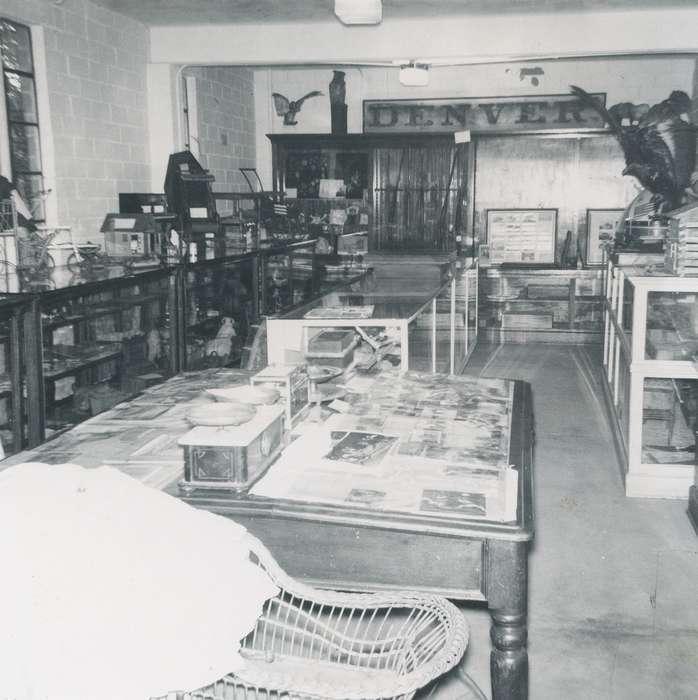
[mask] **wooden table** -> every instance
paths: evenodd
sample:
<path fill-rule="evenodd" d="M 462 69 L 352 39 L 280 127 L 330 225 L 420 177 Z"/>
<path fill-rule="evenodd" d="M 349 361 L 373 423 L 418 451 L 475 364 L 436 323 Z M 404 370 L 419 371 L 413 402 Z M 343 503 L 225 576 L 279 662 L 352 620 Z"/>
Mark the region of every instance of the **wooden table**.
<path fill-rule="evenodd" d="M 242 493 L 196 491 L 183 495 L 176 484 L 182 473 L 182 461 L 175 441 L 188 427 L 185 417 L 188 402 L 207 387 L 233 382 L 247 383 L 250 373 L 237 370 L 208 370 L 175 377 L 132 400 L 93 418 L 36 449 L 11 456 L 2 466 L 30 461 L 73 462 L 90 468 L 107 462 L 150 485 L 181 497 L 195 506 L 229 517 L 245 526 L 268 546 L 281 566 L 293 576 L 319 586 L 350 590 L 413 589 L 434 592 L 455 600 L 487 602 L 492 618 L 491 678 L 494 700 L 523 700 L 528 697 L 527 616 L 528 548 L 533 537 L 532 479 L 533 423 L 530 387 L 521 381 L 513 382 L 508 459 L 519 472 L 515 521 L 497 522 L 460 516 L 434 516 L 422 513 L 383 512 L 360 507 L 260 497 Z"/>
<path fill-rule="evenodd" d="M 532 480 L 533 423 L 530 386 L 518 380 L 515 384 L 510 439 L 510 460 L 519 472 L 516 521 L 499 523 L 461 517 L 445 518 L 419 514 L 377 512 L 367 509 L 295 500 L 264 498 L 246 494 L 225 494 L 197 491 L 181 496 L 190 504 L 230 518 L 244 525 L 268 546 L 281 566 L 291 575 L 317 586 L 345 590 L 372 591 L 384 589 L 412 589 L 433 592 L 455 600 L 487 602 L 492 620 L 491 680 L 494 700 L 523 700 L 528 697 L 527 616 L 528 551 L 533 537 Z"/>

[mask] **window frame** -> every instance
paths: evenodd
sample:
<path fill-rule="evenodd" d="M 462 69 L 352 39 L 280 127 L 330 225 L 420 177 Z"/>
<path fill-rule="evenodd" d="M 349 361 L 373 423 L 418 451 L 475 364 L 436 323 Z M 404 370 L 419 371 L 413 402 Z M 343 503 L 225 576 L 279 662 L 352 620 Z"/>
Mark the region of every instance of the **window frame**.
<path fill-rule="evenodd" d="M 15 184 L 18 177 L 39 178 L 41 183 L 38 195 L 40 205 L 39 210 L 34 213 L 35 220 L 43 223 L 46 219 L 45 199 L 41 196 L 44 191 L 45 165 L 42 138 L 42 124 L 37 86 L 37 63 L 35 55 L 34 27 L 7 17 L 0 17 L 0 23 L 20 28 L 26 31 L 28 38 L 29 59 L 31 71 L 6 66 L 0 46 L 0 59 L 2 74 L 2 87 L 4 95 L 4 113 L 0 115 L 6 128 L 7 154 L 10 158 L 8 163 L 10 178 Z M 15 119 L 11 118 L 10 99 L 7 87 L 9 82 L 8 73 L 31 80 L 36 117 L 35 121 L 29 121 L 22 119 Z M 27 127 L 35 127 L 37 135 L 37 153 L 40 170 L 20 169 L 17 164 L 17 150 L 13 146 L 12 126 Z M 31 207 L 36 198 L 26 202 Z M 25 195 L 25 200 L 31 199 Z"/>

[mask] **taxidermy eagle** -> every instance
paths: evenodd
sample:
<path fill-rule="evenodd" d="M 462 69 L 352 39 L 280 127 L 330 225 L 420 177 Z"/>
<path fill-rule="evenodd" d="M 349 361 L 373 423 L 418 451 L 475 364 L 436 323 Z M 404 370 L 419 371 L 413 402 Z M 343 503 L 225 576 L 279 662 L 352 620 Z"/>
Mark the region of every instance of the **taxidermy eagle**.
<path fill-rule="evenodd" d="M 691 100 L 684 91 L 673 91 L 668 98 L 650 108 L 640 104 L 633 113 L 629 115 L 626 102 L 607 109 L 591 95 L 577 86 L 570 86 L 572 92 L 585 105 L 595 110 L 607 123 L 623 149 L 626 165 L 623 174 L 635 177 L 643 187 L 652 193 L 657 213 L 669 211 L 685 203 L 690 191 L 691 178 L 696 162 L 696 127 L 683 119 L 682 115 L 691 110 Z M 629 125 L 622 124 L 624 115 L 628 117 Z"/>
<path fill-rule="evenodd" d="M 294 119 L 295 115 L 300 111 L 303 103 L 307 99 L 324 94 L 319 91 L 312 91 L 297 100 L 291 102 L 284 96 L 279 93 L 272 93 L 277 114 L 284 117 L 283 125 L 294 125 L 298 123 Z"/>

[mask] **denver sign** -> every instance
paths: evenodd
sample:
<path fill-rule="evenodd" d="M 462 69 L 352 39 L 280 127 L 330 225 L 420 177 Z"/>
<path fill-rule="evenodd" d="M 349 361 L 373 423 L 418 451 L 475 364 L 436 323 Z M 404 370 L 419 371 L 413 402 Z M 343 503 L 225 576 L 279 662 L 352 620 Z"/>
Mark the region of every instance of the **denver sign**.
<path fill-rule="evenodd" d="M 387 133 L 442 132 L 446 133 L 468 129 L 475 132 L 512 131 L 517 132 L 549 130 L 602 128 L 604 124 L 600 116 L 573 96 L 567 95 L 547 96 L 406 100 L 365 100 L 363 104 L 363 133 Z M 605 105 L 605 93 L 597 93 L 593 95 L 601 104 Z"/>

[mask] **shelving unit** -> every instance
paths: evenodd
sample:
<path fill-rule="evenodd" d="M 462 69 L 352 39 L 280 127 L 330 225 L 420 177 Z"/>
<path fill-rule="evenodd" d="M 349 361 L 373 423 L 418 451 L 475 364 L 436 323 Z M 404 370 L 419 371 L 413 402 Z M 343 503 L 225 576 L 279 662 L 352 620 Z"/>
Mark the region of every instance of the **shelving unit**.
<path fill-rule="evenodd" d="M 694 479 L 696 419 L 698 415 L 698 372 L 693 358 L 698 350 L 698 277 L 676 277 L 660 269 L 648 275 L 645 268 L 620 267 L 609 261 L 605 279 L 604 370 L 606 398 L 614 424 L 618 447 L 623 460 L 626 495 L 630 496 L 685 499 Z"/>
<path fill-rule="evenodd" d="M 490 342 L 540 342 L 601 343 L 603 306 L 602 283 L 603 271 L 599 269 L 576 270 L 572 269 L 510 267 L 506 266 L 482 266 L 481 270 L 480 317 L 480 328 Z"/>

